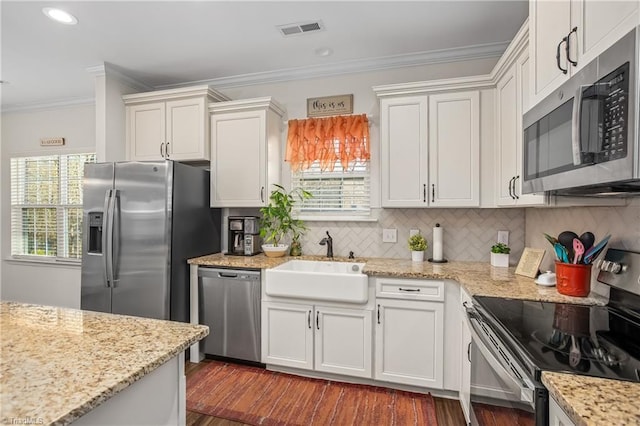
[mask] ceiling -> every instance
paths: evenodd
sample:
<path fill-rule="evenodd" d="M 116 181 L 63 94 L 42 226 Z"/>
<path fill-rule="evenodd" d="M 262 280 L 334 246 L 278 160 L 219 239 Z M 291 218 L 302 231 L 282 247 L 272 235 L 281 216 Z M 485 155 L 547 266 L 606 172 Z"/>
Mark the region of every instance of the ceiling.
<path fill-rule="evenodd" d="M 218 88 L 236 85 L 412 65 L 427 63 L 437 57 L 453 58 L 497 56 L 516 33 L 528 15 L 527 1 L 327 1 L 137 1 L 74 1 L 70 2 L 5 1 L 0 2 L 1 26 L 1 45 L 0 80 L 6 81 L 1 87 L 3 111 L 51 103 L 87 100 L 93 98 L 94 76 L 88 69 L 108 63 L 126 75 L 154 88 L 164 88 L 191 82 L 207 82 Z M 323 24 L 324 30 L 287 37 L 282 36 L 275 26 L 317 20 Z M 79 23 L 73 27 L 50 21 L 41 11 L 46 6 L 60 7 L 76 16 Z M 334 52 L 328 56 L 318 56 L 315 50 L 327 47 Z"/>

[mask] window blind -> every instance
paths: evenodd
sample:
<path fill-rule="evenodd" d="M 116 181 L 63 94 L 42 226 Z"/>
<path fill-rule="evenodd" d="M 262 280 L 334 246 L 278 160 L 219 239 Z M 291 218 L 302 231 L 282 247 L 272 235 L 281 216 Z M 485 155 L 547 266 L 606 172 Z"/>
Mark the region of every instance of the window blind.
<path fill-rule="evenodd" d="M 292 188 L 301 188 L 313 194 L 312 198 L 304 200 L 296 204 L 296 209 L 299 214 L 332 213 L 332 214 L 359 215 L 370 214 L 370 172 L 369 161 L 357 162 L 348 170 L 344 170 L 341 164 L 337 161 L 333 171 L 321 171 L 320 164 L 316 161 L 308 169 L 292 173 Z"/>
<path fill-rule="evenodd" d="M 96 161 L 95 154 L 91 153 L 26 157 L 16 157 L 11 159 L 11 256 L 36 256 L 45 258 L 80 259 L 82 254 L 82 182 L 85 163 Z"/>

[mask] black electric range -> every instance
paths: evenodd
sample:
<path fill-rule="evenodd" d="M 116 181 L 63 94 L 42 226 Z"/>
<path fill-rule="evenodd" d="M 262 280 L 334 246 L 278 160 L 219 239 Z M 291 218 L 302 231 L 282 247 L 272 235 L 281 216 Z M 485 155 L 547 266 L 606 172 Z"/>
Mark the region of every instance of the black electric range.
<path fill-rule="evenodd" d="M 493 329 L 509 347 L 511 353 L 517 357 L 533 379 L 540 382 L 541 371 L 569 372 L 598 377 L 640 382 L 640 253 L 613 249 L 608 249 L 605 258 L 596 265 L 599 270 L 598 281 L 610 286 L 610 297 L 607 306 L 591 306 L 576 304 L 533 301 L 476 296 L 474 302 Z"/>

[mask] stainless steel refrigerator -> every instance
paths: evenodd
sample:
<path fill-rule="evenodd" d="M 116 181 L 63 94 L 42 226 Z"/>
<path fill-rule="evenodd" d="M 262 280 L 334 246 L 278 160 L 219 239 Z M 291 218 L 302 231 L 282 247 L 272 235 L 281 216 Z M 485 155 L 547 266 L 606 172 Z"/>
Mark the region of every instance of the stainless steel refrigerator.
<path fill-rule="evenodd" d="M 219 209 L 211 209 L 209 205 L 209 172 L 203 169 L 170 161 L 155 162 L 131 162 L 86 164 L 85 169 L 83 191 L 83 246 L 81 288 L 81 309 L 187 322 L 189 318 L 189 269 L 186 259 L 220 251 L 221 214 Z"/>

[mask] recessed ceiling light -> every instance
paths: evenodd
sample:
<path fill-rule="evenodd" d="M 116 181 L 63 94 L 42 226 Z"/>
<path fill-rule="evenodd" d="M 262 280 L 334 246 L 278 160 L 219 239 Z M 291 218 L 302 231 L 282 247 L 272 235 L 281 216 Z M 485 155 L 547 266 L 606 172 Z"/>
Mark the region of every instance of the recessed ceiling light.
<path fill-rule="evenodd" d="M 333 51 L 331 48 L 326 47 L 323 47 L 315 49 L 315 53 L 317 56 L 326 57 L 332 55 Z"/>
<path fill-rule="evenodd" d="M 76 17 L 72 15 L 67 12 L 56 8 L 46 7 L 42 9 L 42 10 L 45 15 L 51 19 L 57 22 L 68 25 L 75 25 L 78 21 Z"/>

